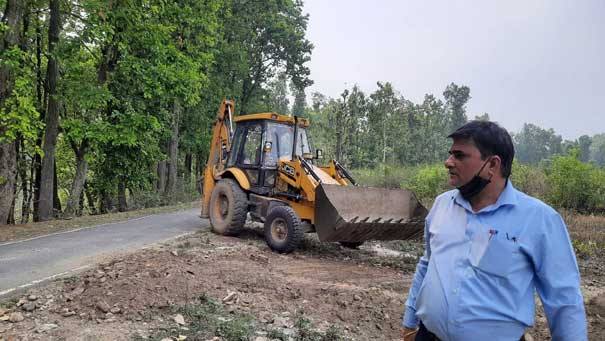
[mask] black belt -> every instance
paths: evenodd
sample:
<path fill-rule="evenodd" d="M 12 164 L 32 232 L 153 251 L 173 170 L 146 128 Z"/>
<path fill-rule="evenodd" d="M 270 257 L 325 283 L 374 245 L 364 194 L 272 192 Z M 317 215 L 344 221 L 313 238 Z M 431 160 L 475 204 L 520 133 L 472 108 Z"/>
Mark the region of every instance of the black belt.
<path fill-rule="evenodd" d="M 421 320 L 420 322 L 418 331 L 414 340 L 417 341 L 442 341 L 436 335 L 428 330 L 422 322 Z M 523 334 L 519 340 L 520 341 L 525 341 L 525 338 Z"/>

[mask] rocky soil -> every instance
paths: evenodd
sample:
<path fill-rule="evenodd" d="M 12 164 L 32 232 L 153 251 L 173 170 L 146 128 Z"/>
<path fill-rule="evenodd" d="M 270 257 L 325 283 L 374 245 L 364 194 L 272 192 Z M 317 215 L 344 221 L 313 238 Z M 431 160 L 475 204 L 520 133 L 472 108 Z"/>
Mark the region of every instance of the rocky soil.
<path fill-rule="evenodd" d="M 282 255 L 271 252 L 263 241 L 260 226 L 252 226 L 238 238 L 218 236 L 205 231 L 131 254 L 120 255 L 101 260 L 97 266 L 84 272 L 43 285 L 0 302 L 0 340 L 257 340 L 401 340 L 400 321 L 405 298 L 422 244 L 407 242 L 380 244 L 369 243 L 356 250 L 346 249 L 337 244 L 321 243 L 309 235 L 300 249 L 291 255 Z M 605 271 L 600 258 L 581 262 L 591 341 L 605 339 Z M 529 331 L 534 340 L 549 340 L 549 334 L 543 313 L 538 309 L 535 327 Z"/>

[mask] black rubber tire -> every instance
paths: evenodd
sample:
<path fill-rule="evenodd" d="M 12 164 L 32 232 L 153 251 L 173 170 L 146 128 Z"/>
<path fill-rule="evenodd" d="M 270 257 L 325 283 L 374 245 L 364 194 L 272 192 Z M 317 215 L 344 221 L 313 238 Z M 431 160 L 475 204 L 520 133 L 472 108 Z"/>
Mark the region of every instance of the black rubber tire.
<path fill-rule="evenodd" d="M 248 199 L 246 194 L 235 180 L 231 179 L 222 179 L 216 185 L 212 191 L 209 208 L 209 215 L 212 231 L 218 234 L 231 236 L 236 235 L 240 232 L 245 224 L 248 211 Z"/>
<path fill-rule="evenodd" d="M 340 241 L 339 244 L 345 248 L 356 249 L 360 246 L 364 244 L 364 242 L 363 241 L 359 242 L 352 242 Z"/>
<path fill-rule="evenodd" d="M 304 233 L 301 220 L 291 206 L 282 205 L 284 206 L 276 206 L 270 211 L 265 220 L 264 231 L 265 240 L 271 249 L 280 253 L 290 253 L 296 249 L 304 238 Z M 274 224 L 280 225 L 282 227 L 278 229 L 283 232 L 283 236 L 279 236 L 275 229 L 277 229 Z"/>

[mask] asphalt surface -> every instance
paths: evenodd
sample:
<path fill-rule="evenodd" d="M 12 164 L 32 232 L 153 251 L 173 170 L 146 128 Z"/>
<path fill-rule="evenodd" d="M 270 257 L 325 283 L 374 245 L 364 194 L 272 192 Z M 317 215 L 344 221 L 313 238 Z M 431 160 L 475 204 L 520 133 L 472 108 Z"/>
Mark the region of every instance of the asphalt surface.
<path fill-rule="evenodd" d="M 102 260 L 106 256 L 116 253 L 133 251 L 163 241 L 187 234 L 193 233 L 209 226 L 208 220 L 199 218 L 199 208 L 184 211 L 146 216 L 121 222 L 113 223 L 38 237 L 29 240 L 0 244 L 0 297 L 6 296 L 30 286 L 86 268 Z"/>

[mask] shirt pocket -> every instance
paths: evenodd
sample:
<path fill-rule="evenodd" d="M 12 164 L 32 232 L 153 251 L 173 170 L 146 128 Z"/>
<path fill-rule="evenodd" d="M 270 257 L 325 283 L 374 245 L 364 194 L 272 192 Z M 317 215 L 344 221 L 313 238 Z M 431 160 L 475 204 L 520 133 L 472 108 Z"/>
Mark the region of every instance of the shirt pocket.
<path fill-rule="evenodd" d="M 484 238 L 478 237 L 476 241 L 473 241 L 473 247 L 471 251 L 471 264 L 476 268 L 482 271 L 495 276 L 504 277 L 508 276 L 511 271 L 513 260 L 513 255 L 515 251 L 515 242 L 502 238 L 497 238 L 496 236 L 492 236 L 492 238 Z"/>

